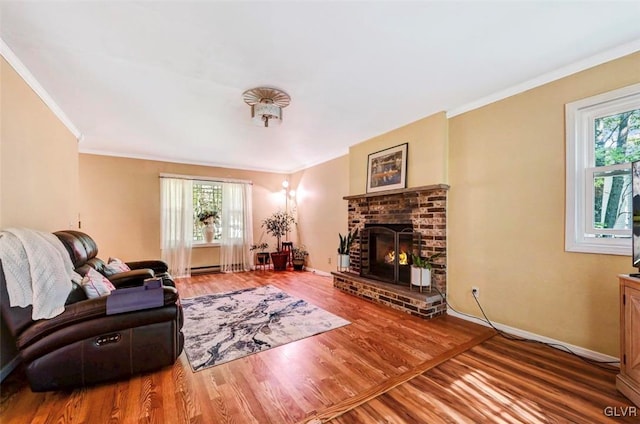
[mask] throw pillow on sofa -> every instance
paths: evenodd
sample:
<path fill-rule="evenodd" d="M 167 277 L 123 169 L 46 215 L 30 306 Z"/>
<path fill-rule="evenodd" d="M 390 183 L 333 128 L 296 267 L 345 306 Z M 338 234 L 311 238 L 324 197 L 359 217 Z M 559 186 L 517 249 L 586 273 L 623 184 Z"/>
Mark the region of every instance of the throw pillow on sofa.
<path fill-rule="evenodd" d="M 81 284 L 88 298 L 90 299 L 99 297 L 109 295 L 115 288 L 111 282 L 105 277 L 97 271 L 92 268 L 91 267 L 82 280 Z"/>
<path fill-rule="evenodd" d="M 109 258 L 108 264 L 105 267 L 108 274 L 108 275 L 112 275 L 117 273 L 126 272 L 131 270 L 129 266 L 127 265 L 121 260 L 117 258 Z"/>

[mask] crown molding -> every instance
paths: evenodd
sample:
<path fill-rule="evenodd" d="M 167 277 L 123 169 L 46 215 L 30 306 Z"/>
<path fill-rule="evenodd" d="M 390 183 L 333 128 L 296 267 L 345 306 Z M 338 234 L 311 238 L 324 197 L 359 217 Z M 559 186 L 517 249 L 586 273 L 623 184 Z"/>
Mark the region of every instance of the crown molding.
<path fill-rule="evenodd" d="M 301 167 L 290 170 L 262 167 L 241 166 L 234 164 L 204 161 L 196 161 L 187 159 L 171 158 L 150 154 L 132 154 L 123 152 L 86 148 L 81 144 L 79 148 L 79 153 L 84 154 L 89 154 L 103 156 L 118 157 L 131 159 L 157 161 L 161 162 L 176 163 L 201 166 L 213 167 L 271 173 L 275 174 L 290 175 L 335 159 L 336 159 L 349 153 L 347 151 L 340 155 L 308 164 L 306 164 Z"/>
<path fill-rule="evenodd" d="M 60 107 L 40 84 L 33 75 L 23 63 L 15 54 L 1 37 L 0 40 L 0 53 L 12 67 L 41 99 L 54 114 L 67 128 L 75 137 L 79 143 L 82 139 L 82 134 Z"/>
<path fill-rule="evenodd" d="M 199 161 L 187 160 L 179 158 L 169 158 L 161 156 L 146 154 L 134 154 L 96 149 L 83 148 L 83 144 L 80 144 L 79 151 L 80 154 L 89 154 L 101 156 L 116 157 L 138 160 L 144 160 L 171 163 L 211 167 L 240 170 L 262 172 L 276 174 L 288 175 L 289 172 L 277 169 L 256 167 L 244 167 L 226 163 L 222 163 L 203 161 Z"/>
<path fill-rule="evenodd" d="M 618 58 L 640 51 L 640 39 L 638 39 L 579 61 L 524 82 L 455 108 L 447 111 L 446 116 L 450 118 L 487 105 L 523 92 L 576 73 Z"/>

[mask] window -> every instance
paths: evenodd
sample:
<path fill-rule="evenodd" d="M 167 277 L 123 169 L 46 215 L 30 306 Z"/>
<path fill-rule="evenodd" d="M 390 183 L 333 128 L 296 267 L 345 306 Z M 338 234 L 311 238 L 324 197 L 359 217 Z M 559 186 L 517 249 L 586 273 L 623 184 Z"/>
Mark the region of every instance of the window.
<path fill-rule="evenodd" d="M 566 236 L 565 243 L 567 251 L 629 255 L 631 251 L 631 222 L 632 218 L 631 185 L 631 161 L 640 160 L 640 83 L 635 85 L 571 103 L 566 105 L 567 151 L 566 210 Z"/>
<path fill-rule="evenodd" d="M 193 217 L 194 221 L 193 230 L 193 238 L 194 244 L 207 243 L 205 235 L 205 226 L 200 219 L 205 213 L 210 212 L 216 213 L 218 217 L 216 221 L 217 225 L 214 226 L 215 230 L 213 236 L 213 242 L 219 242 L 221 237 L 221 225 L 220 225 L 222 206 L 222 184 L 217 182 L 207 181 L 203 181 L 193 180 Z"/>

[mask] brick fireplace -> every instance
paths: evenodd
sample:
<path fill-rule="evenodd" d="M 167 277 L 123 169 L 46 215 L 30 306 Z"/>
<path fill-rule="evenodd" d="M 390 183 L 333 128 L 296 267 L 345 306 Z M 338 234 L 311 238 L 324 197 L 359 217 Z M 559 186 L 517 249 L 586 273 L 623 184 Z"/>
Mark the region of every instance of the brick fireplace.
<path fill-rule="evenodd" d="M 349 231 L 359 230 L 359 236 L 352 246 L 350 256 L 350 272 L 334 272 L 334 286 L 351 294 L 392 307 L 423 318 L 430 318 L 446 312 L 446 306 L 437 291 L 427 287 L 422 291 L 417 287 L 412 287 L 403 281 L 397 281 L 393 284 L 366 278 L 368 267 L 363 261 L 368 261 L 368 248 L 365 241 L 363 249 L 360 238 L 365 227 L 380 226 L 411 225 L 416 243 L 412 244 L 412 250 L 424 257 L 440 252 L 432 271 L 432 284 L 442 293 L 446 293 L 446 232 L 446 217 L 448 185 L 440 184 L 435 185 L 343 197 L 348 201 L 348 221 Z"/>

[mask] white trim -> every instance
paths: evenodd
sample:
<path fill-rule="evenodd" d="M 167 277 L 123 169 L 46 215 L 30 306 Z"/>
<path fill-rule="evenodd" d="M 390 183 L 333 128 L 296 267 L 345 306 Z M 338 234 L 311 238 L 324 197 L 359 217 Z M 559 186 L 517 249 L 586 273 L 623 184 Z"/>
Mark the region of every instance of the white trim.
<path fill-rule="evenodd" d="M 184 179 L 196 181 L 218 182 L 225 183 L 223 182 L 232 183 L 253 184 L 251 180 L 232 179 L 219 177 L 197 176 L 180 174 L 164 173 L 160 173 L 160 178 L 171 178 Z"/>
<path fill-rule="evenodd" d="M 619 100 L 621 101 L 626 98 L 637 96 L 640 89 L 640 83 L 633 84 L 586 98 L 569 103 L 569 105 L 574 106 L 576 110 L 589 109 L 600 106 L 602 104 L 614 100 Z M 613 113 L 618 108 L 614 107 L 609 113 Z"/>
<path fill-rule="evenodd" d="M 635 108 L 640 100 L 640 83 L 628 86 L 565 104 L 566 140 L 566 182 L 565 201 L 566 205 L 565 228 L 565 251 L 572 252 L 606 254 L 629 256 L 631 252 L 631 230 L 599 231 L 597 233 L 607 233 L 618 234 L 626 232 L 629 238 L 595 238 L 586 236 L 595 232 L 591 217 L 585 214 L 593 209 L 591 184 L 593 172 L 630 168 L 631 164 L 622 164 L 603 167 L 594 167 L 593 146 L 593 122 L 597 117 Z"/>
<path fill-rule="evenodd" d="M 337 156 L 319 160 L 290 170 L 284 170 L 272 168 L 255 167 L 204 161 L 197 161 L 185 159 L 168 158 L 160 156 L 145 154 L 134 154 L 87 148 L 80 144 L 79 153 L 115 157 L 119 157 L 131 159 L 147 160 L 171 163 L 178 163 L 211 167 L 216 167 L 228 169 L 234 169 L 251 171 L 275 173 L 285 175 L 289 175 L 331 161 L 348 154 L 350 150 L 341 150 L 341 153 Z"/>
<path fill-rule="evenodd" d="M 583 211 L 592 211 L 595 207 L 590 199 L 594 199 L 595 195 L 594 186 L 593 182 L 595 178 L 610 176 L 628 177 L 629 183 L 629 187 L 631 187 L 631 163 L 623 163 L 614 165 L 594 167 L 585 166 L 585 177 L 584 181 L 586 194 L 584 199 L 589 201 L 584 204 Z M 621 229 L 612 228 L 608 229 L 596 227 L 595 218 L 594 214 L 590 213 L 584 216 L 584 234 L 605 234 L 630 237 L 631 232 L 631 228 Z M 591 146 L 587 149 L 589 154 L 593 153 L 593 147 Z M 631 197 L 631 191 L 629 191 L 629 200 Z"/>
<path fill-rule="evenodd" d="M 446 116 L 450 118 L 487 105 L 548 83 L 565 77 L 604 63 L 633 53 L 640 50 L 640 39 L 638 39 L 571 64 L 516 85 L 447 111 Z"/>
<path fill-rule="evenodd" d="M 75 137 L 80 142 L 83 137 L 81 133 L 64 112 L 36 79 L 5 42 L 0 37 L 0 53 L 21 77 L 43 101 L 55 115 L 67 128 Z"/>
<path fill-rule="evenodd" d="M 598 242 L 590 241 L 586 237 L 579 242 L 572 239 L 570 234 L 567 232 L 565 239 L 565 251 L 569 252 L 578 253 L 606 254 L 610 255 L 629 256 L 631 255 L 631 239 L 622 238 L 602 239 L 597 239 L 593 238 L 592 240 L 598 240 Z M 612 241 L 605 244 L 602 240 Z M 615 240 L 619 244 L 613 244 Z M 624 246 L 621 242 L 625 242 Z"/>
<path fill-rule="evenodd" d="M 176 163 L 211 167 L 262 172 L 275 173 L 284 175 L 288 175 L 290 173 L 269 168 L 247 167 L 230 164 L 225 164 L 212 162 L 188 160 L 177 158 L 170 158 L 152 155 L 142 154 L 133 154 L 95 149 L 85 148 L 80 144 L 79 149 L 79 153 L 84 154 L 90 154 L 102 156 L 117 157 L 141 160 L 148 160 L 169 163 Z"/>
<path fill-rule="evenodd" d="M 305 267 L 305 270 L 316 274 L 321 276 L 328 277 L 332 277 L 332 275 L 331 273 L 316 269 L 307 267 Z"/>
<path fill-rule="evenodd" d="M 606 362 L 613 361 L 619 363 L 619 358 L 618 358 L 561 341 L 519 329 L 495 322 L 492 322 L 495 327 L 496 328 L 509 334 L 520 337 L 545 343 L 558 344 L 566 347 L 576 354 L 583 357 L 596 361 L 602 361 Z M 490 328 L 490 324 L 479 318 L 470 316 L 453 311 L 451 308 L 447 308 L 447 314 L 458 318 L 479 324 Z M 615 366 L 613 363 L 609 365 Z"/>
<path fill-rule="evenodd" d="M 21 363 L 20 358 L 18 354 L 15 354 L 17 355 L 3 367 L 0 370 L 0 382 L 4 381 L 4 379 Z"/>

